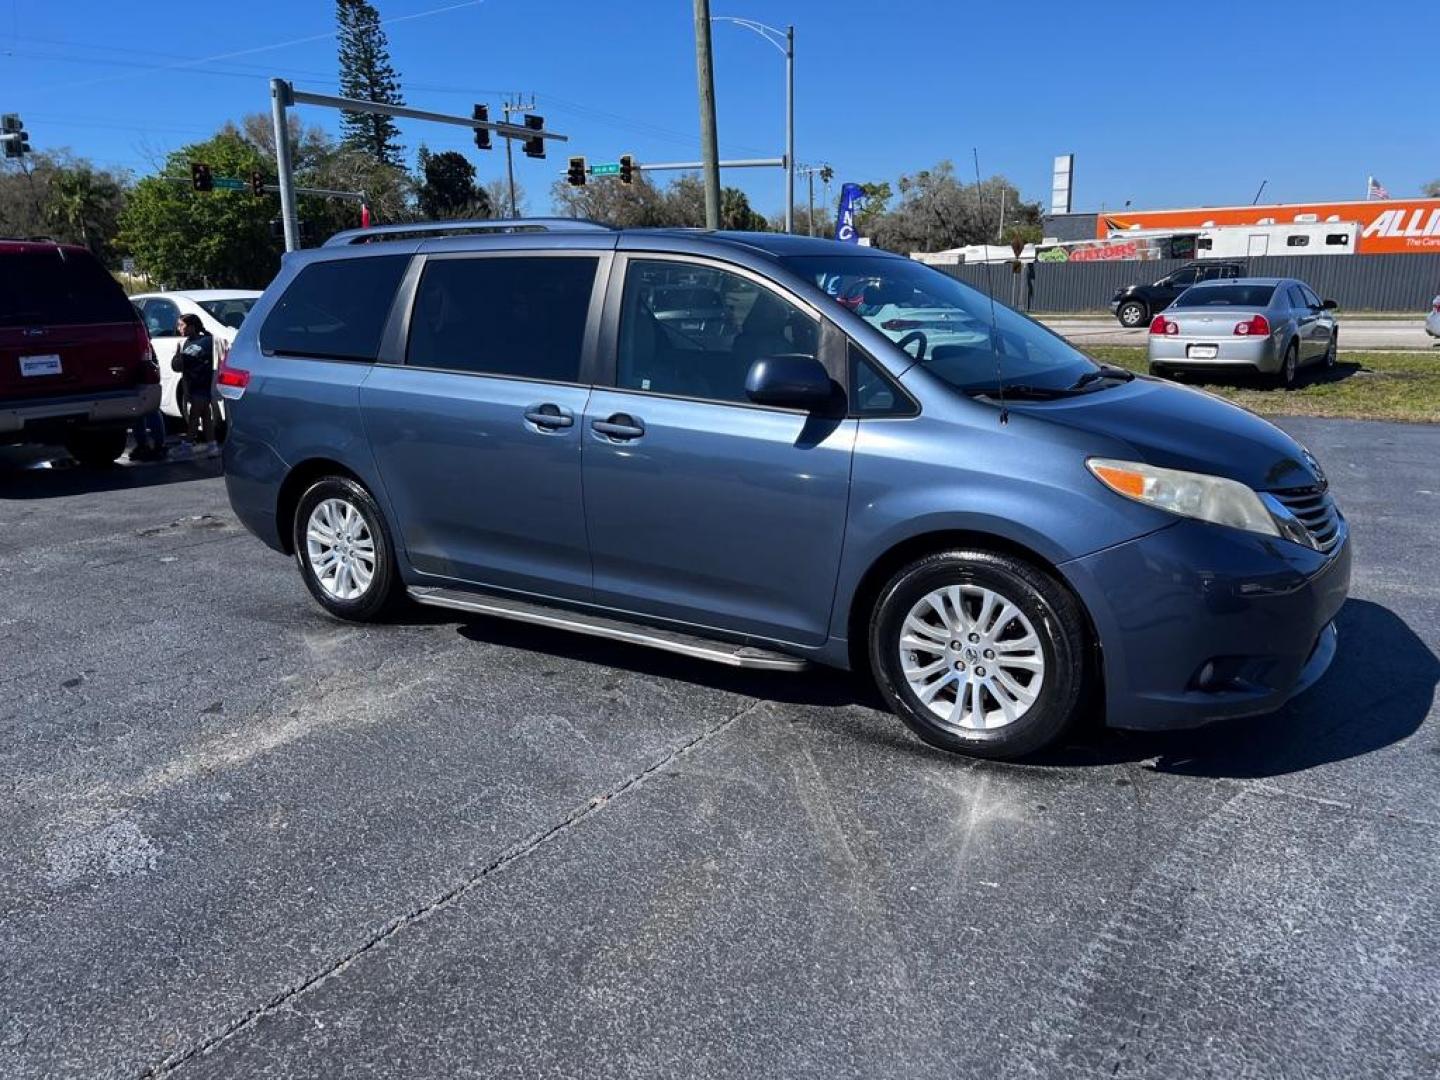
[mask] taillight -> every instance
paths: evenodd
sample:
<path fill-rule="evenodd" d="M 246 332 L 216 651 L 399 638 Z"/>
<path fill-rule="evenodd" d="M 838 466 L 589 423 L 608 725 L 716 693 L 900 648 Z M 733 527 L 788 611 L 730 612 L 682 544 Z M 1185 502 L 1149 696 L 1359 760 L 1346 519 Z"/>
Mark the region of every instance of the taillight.
<path fill-rule="evenodd" d="M 220 395 L 228 400 L 237 400 L 242 397 L 250 381 L 250 371 L 233 367 L 228 364 L 228 351 L 217 369 L 216 378 L 216 385 Z"/>
<path fill-rule="evenodd" d="M 1234 326 L 1233 334 L 1237 336 L 1268 336 L 1271 330 L 1268 320 L 1262 315 L 1257 315 Z"/>
<path fill-rule="evenodd" d="M 135 338 L 135 344 L 139 353 L 139 383 L 143 385 L 157 385 L 160 381 L 160 373 L 158 365 L 147 331 L 143 324 L 136 323 L 134 328 Z"/>
<path fill-rule="evenodd" d="M 1179 327 L 1177 323 L 1161 315 L 1156 315 L 1152 321 L 1149 332 L 1153 335 L 1165 335 L 1174 336 L 1179 334 Z"/>

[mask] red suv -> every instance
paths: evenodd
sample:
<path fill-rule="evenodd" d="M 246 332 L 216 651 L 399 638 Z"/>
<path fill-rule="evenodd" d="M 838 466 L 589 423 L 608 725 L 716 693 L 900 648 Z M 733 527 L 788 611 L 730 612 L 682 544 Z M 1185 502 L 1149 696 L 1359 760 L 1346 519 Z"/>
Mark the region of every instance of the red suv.
<path fill-rule="evenodd" d="M 0 443 L 61 443 L 82 464 L 110 464 L 125 451 L 127 430 L 135 419 L 159 406 L 159 378 L 146 331 L 118 283 L 85 248 L 42 241 L 0 240 Z"/>

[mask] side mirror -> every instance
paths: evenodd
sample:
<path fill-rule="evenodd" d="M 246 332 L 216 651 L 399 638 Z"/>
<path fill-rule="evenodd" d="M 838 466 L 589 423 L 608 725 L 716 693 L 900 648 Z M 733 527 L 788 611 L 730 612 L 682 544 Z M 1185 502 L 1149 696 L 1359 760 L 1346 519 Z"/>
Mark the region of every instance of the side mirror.
<path fill-rule="evenodd" d="M 1325 299 L 1322 303 L 1322 309 L 1327 310 L 1334 310 L 1338 309 L 1338 303 L 1332 299 Z"/>
<path fill-rule="evenodd" d="M 830 401 L 834 390 L 833 383 L 823 365 L 813 356 L 806 354 L 783 354 L 761 358 L 753 363 L 747 375 L 745 386 L 747 397 L 756 404 L 783 407 L 813 409 Z"/>

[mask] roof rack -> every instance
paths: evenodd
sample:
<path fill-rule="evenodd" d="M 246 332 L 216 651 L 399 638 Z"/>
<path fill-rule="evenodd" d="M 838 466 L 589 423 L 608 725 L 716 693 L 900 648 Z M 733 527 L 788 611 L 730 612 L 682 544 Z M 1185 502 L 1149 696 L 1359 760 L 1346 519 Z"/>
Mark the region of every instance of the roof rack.
<path fill-rule="evenodd" d="M 610 226 L 585 219 L 559 218 L 519 218 L 515 219 L 489 219 L 407 223 L 347 230 L 336 233 L 324 242 L 324 247 L 352 245 L 413 236 L 439 236 L 475 233 L 574 232 L 612 231 Z"/>

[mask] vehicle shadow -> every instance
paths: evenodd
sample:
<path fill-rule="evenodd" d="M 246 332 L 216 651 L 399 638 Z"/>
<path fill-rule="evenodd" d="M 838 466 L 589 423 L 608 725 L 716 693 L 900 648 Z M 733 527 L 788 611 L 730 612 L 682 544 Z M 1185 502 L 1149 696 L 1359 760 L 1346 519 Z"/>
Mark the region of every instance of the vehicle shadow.
<path fill-rule="evenodd" d="M 1395 612 L 1373 602 L 1349 599 L 1338 616 L 1339 647 L 1331 668 L 1319 682 L 1275 714 L 1220 722 L 1190 731 L 1167 733 L 1132 733 L 1096 729 L 1068 746 L 1036 760 L 1034 764 L 1089 765 L 1154 759 L 1153 771 L 1209 778 L 1256 779 L 1279 776 L 1366 754 L 1405 739 L 1422 725 L 1433 708 L 1440 675 L 1440 659 Z"/>
<path fill-rule="evenodd" d="M 1320 682 L 1273 715 L 1221 722 L 1190 731 L 1155 733 L 1122 732 L 1103 728 L 1093 716 L 1062 744 L 1011 767 L 1071 768 L 1095 767 L 1151 760 L 1154 771 L 1199 777 L 1245 779 L 1273 777 L 1359 756 L 1403 740 L 1421 727 L 1432 709 L 1440 676 L 1440 659 L 1395 612 L 1373 602 L 1351 599 L 1337 618 L 1341 643 L 1334 663 Z M 886 713 L 889 709 L 866 677 L 822 667 L 796 674 L 736 669 L 617 642 L 503 620 L 478 617 L 461 622 L 456 630 L 467 639 L 681 682 L 783 704 L 843 708 L 851 705 Z M 838 714 L 835 720 L 859 739 L 886 751 L 946 756 L 915 739 L 896 718 L 887 725 L 861 724 Z"/>
<path fill-rule="evenodd" d="M 1237 368 L 1218 370 L 1212 373 L 1192 370 L 1184 372 L 1182 382 L 1199 387 L 1216 386 L 1283 392 L 1275 386 L 1272 377 Z M 1322 364 L 1313 363 L 1297 371 L 1296 389 L 1342 382 L 1358 374 L 1373 370 L 1358 362 L 1340 360 L 1332 367 L 1327 367 Z"/>
<path fill-rule="evenodd" d="M 860 705 L 880 710 L 886 709 L 878 693 L 850 673 L 817 667 L 795 674 L 741 669 L 621 642 L 497 618 L 461 616 L 466 619 L 456 630 L 470 641 L 504 646 L 564 659 L 604 666 L 637 674 L 689 683 L 699 687 L 781 703 L 814 706 Z M 448 617 L 455 618 L 459 613 L 447 612 Z"/>
<path fill-rule="evenodd" d="M 74 462 L 64 451 L 53 448 L 24 446 L 0 449 L 0 499 L 35 500 L 147 487 L 215 478 L 221 476 L 221 464 L 218 455 L 175 456 L 159 462 L 131 463 L 126 458 L 108 467 L 87 467 Z"/>

